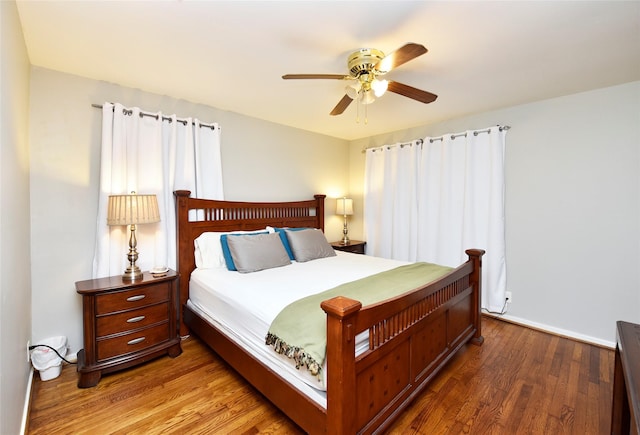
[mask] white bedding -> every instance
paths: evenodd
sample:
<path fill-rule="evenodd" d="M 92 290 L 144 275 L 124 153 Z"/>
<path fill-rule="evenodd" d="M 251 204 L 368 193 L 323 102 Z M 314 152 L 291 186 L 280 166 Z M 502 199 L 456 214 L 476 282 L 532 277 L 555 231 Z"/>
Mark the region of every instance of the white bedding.
<path fill-rule="evenodd" d="M 336 257 L 329 257 L 302 263 L 294 262 L 290 265 L 251 273 L 243 274 L 220 267 L 205 269 L 198 268 L 191 274 L 189 305 L 202 316 L 217 327 L 238 344 L 249 351 L 322 406 L 326 408 L 326 396 L 324 392 L 324 380 L 320 381 L 304 369 L 297 370 L 290 359 L 275 352 L 272 347 L 265 345 L 265 338 L 272 321 L 283 308 L 292 302 L 303 297 L 330 289 L 339 285 L 409 263 L 338 251 Z M 361 345 L 366 347 L 366 339 Z"/>

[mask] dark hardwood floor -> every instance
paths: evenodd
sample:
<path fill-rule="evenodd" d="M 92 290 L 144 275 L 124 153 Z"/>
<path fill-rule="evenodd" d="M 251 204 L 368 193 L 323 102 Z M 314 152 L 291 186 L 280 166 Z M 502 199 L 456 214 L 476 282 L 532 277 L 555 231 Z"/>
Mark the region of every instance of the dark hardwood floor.
<path fill-rule="evenodd" d="M 462 349 L 430 386 L 395 423 L 388 433 L 401 434 L 605 434 L 609 432 L 611 408 L 614 351 L 519 326 L 488 317 L 483 317 L 484 346 L 469 345 Z M 183 354 L 175 359 L 163 357 L 132 369 L 104 376 L 96 388 L 78 389 L 75 366 L 65 366 L 58 378 L 44 382 L 35 374 L 27 434 L 148 434 L 169 433 L 192 434 L 298 434 L 302 431 L 250 386 L 195 337 L 183 341 Z"/>

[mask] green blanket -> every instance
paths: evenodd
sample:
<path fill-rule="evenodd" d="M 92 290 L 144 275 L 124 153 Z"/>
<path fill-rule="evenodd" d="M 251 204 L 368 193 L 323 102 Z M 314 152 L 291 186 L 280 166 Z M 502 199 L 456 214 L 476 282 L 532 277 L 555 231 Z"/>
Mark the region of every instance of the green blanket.
<path fill-rule="evenodd" d="M 320 379 L 322 368 L 326 353 L 326 315 L 320 306 L 321 302 L 337 296 L 344 296 L 361 302 L 365 306 L 402 294 L 422 286 L 450 272 L 453 268 L 422 262 L 399 267 L 338 286 L 332 289 L 295 301 L 283 309 L 270 325 L 265 344 L 274 346 L 275 351 L 294 360 L 297 368 L 304 367 Z"/>

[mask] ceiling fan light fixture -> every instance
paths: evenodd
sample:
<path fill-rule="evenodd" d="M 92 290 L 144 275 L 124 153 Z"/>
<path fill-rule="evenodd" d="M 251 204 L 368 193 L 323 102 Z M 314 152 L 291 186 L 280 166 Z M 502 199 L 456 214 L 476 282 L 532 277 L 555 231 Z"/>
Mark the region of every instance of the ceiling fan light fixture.
<path fill-rule="evenodd" d="M 346 86 L 345 91 L 346 89 L 346 94 L 353 100 L 357 99 L 362 87 L 361 83 L 358 81 L 354 81 L 354 82 Z"/>
<path fill-rule="evenodd" d="M 371 87 L 376 97 L 381 97 L 386 91 L 388 87 L 388 81 L 386 80 L 382 80 L 374 79 L 371 84 Z"/>
<path fill-rule="evenodd" d="M 384 56 L 379 62 L 376 67 L 377 71 L 378 70 L 379 74 L 385 74 L 389 72 L 392 69 L 393 57 L 389 56 Z"/>
<path fill-rule="evenodd" d="M 376 96 L 373 90 L 371 89 L 367 89 L 369 90 L 364 90 L 360 92 L 360 100 L 363 104 L 367 105 L 372 103 L 376 101 Z"/>

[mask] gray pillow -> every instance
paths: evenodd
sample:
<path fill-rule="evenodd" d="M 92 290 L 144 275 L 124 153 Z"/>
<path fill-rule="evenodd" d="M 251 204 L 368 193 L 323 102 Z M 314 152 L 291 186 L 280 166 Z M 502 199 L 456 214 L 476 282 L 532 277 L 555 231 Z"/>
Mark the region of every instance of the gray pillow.
<path fill-rule="evenodd" d="M 285 230 L 289 244 L 297 262 L 304 262 L 320 258 L 336 256 L 335 250 L 331 247 L 322 231 L 318 229 L 307 229 L 297 231 Z"/>
<path fill-rule="evenodd" d="M 227 238 L 227 240 L 230 252 L 234 263 L 238 272 L 244 273 L 248 273 L 266 269 L 278 267 L 290 264 L 291 262 L 278 233 L 270 233 L 268 234 L 242 235 Z"/>

